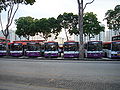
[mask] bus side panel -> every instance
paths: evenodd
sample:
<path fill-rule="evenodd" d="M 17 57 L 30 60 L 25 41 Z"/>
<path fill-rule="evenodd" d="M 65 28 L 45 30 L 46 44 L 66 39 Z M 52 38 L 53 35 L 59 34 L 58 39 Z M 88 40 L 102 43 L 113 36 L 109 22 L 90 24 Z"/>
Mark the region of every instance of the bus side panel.
<path fill-rule="evenodd" d="M 0 56 L 6 56 L 6 50 L 3 51 L 2 49 L 0 52 Z"/>
<path fill-rule="evenodd" d="M 23 52 L 21 51 L 10 51 L 10 55 L 13 56 L 20 57 L 18 56 L 23 56 Z"/>
<path fill-rule="evenodd" d="M 72 58 L 70 57 L 74 58 L 78 58 L 79 56 L 79 51 L 64 51 L 64 58 Z"/>
<path fill-rule="evenodd" d="M 44 57 L 59 57 L 59 52 L 57 51 L 45 51 L 44 53 Z"/>
<path fill-rule="evenodd" d="M 40 57 L 41 56 L 40 51 L 26 51 L 26 56 L 33 57 L 31 56 L 36 57 Z"/>
<path fill-rule="evenodd" d="M 102 51 L 87 51 L 87 57 L 90 58 L 99 58 L 103 57 L 103 55 Z"/>

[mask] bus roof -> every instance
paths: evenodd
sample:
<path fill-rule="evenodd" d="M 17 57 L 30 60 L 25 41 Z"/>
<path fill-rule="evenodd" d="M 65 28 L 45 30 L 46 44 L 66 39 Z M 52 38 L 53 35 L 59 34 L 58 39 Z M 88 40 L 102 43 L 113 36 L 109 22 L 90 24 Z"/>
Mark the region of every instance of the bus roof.
<path fill-rule="evenodd" d="M 114 35 L 116 36 L 111 36 L 114 37 L 119 37 L 120 35 Z"/>
<path fill-rule="evenodd" d="M 59 42 L 51 41 L 49 41 L 47 42 L 44 43 L 57 43 Z"/>
<path fill-rule="evenodd" d="M 79 42 L 77 41 L 64 41 L 67 42 Z"/>
<path fill-rule="evenodd" d="M 103 44 L 111 44 L 111 42 L 103 42 Z"/>
<path fill-rule="evenodd" d="M 15 42 L 44 42 L 46 40 L 19 40 L 17 41 L 12 41 Z"/>
<path fill-rule="evenodd" d="M 103 41 L 98 41 L 94 40 L 96 41 L 87 41 L 90 42 L 101 42 Z"/>
<path fill-rule="evenodd" d="M 5 40 L 11 41 L 8 39 L 3 38 L 5 37 L 0 37 L 0 41 L 4 42 Z M 4 41 L 2 41 L 3 39 Z"/>

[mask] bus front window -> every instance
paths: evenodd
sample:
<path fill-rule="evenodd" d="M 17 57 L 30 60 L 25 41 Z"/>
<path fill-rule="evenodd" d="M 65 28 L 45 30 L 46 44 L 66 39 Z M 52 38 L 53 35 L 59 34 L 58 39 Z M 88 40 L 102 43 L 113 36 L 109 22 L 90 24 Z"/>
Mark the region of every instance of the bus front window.
<path fill-rule="evenodd" d="M 6 49 L 5 45 L 0 45 L 0 50 L 6 50 Z"/>
<path fill-rule="evenodd" d="M 102 49 L 102 45 L 98 43 L 99 44 L 89 44 L 88 47 L 88 51 L 101 51 Z"/>
<path fill-rule="evenodd" d="M 56 51 L 57 50 L 57 46 L 53 44 L 54 45 L 46 45 L 45 49 L 48 51 Z"/>
<path fill-rule="evenodd" d="M 21 51 L 22 49 L 22 45 L 12 45 L 11 47 L 12 51 Z"/>
<path fill-rule="evenodd" d="M 120 51 L 120 42 L 119 44 L 115 43 L 113 44 L 112 45 L 112 50 L 115 51 Z"/>
<path fill-rule="evenodd" d="M 73 45 L 75 44 L 71 45 L 65 45 L 64 48 L 65 51 L 78 51 L 79 50 L 78 45 Z"/>
<path fill-rule="evenodd" d="M 40 46 L 36 44 L 34 45 L 28 45 L 28 49 L 26 50 L 33 51 L 39 51 L 40 50 Z"/>

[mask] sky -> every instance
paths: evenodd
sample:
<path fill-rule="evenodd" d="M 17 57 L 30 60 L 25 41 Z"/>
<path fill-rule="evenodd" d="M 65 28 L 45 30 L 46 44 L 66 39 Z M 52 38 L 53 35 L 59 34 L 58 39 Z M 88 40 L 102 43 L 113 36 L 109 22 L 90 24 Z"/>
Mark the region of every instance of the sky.
<path fill-rule="evenodd" d="M 31 6 L 32 5 L 20 5 L 19 10 L 18 10 L 14 19 L 18 19 L 19 17 L 23 17 L 30 16 L 34 18 L 40 19 L 43 18 L 55 17 L 55 18 L 59 15 L 64 13 L 65 12 L 69 13 L 71 12 L 75 14 L 78 14 L 78 7 L 77 0 L 36 0 L 35 4 Z M 105 17 L 105 13 L 110 9 L 114 9 L 115 6 L 119 4 L 120 6 L 120 0 L 96 0 L 91 4 L 89 4 L 86 8 L 84 12 L 92 12 L 97 15 L 98 20 L 103 24 L 106 24 L 106 21 L 103 21 L 104 17 Z M 6 19 L 5 12 L 3 12 L 2 17 L 3 22 L 5 23 L 7 21 L 5 21 Z M 11 27 L 9 28 L 13 29 L 14 28 L 15 30 L 15 25 L 13 20 L 13 23 Z M 90 0 L 84 0 L 84 5 L 87 2 L 92 1 Z"/>

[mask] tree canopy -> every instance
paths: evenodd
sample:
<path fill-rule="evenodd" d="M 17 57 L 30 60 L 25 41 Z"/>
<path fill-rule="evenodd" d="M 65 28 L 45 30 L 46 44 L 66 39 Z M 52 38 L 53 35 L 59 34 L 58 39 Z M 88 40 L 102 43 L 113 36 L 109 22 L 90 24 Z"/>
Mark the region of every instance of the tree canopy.
<path fill-rule="evenodd" d="M 120 34 L 120 5 L 116 5 L 113 11 L 112 9 L 108 10 L 105 14 L 105 20 L 107 20 L 107 25 L 109 29 L 116 31 L 116 34 Z"/>
<path fill-rule="evenodd" d="M 19 7 L 19 4 L 27 4 L 25 5 L 30 4 L 30 5 L 34 4 L 35 0 L 0 0 L 0 24 L 2 31 L 3 35 L 7 38 L 9 34 L 9 28 L 11 25 L 13 21 L 15 15 Z M 1 14 L 4 9 L 6 12 L 7 17 L 6 21 L 7 19 L 6 27 L 4 28 L 2 23 L 3 23 L 1 18 Z"/>
<path fill-rule="evenodd" d="M 35 29 L 36 31 L 34 21 L 35 21 L 34 18 L 33 18 L 29 16 L 27 17 L 20 17 L 20 18 L 15 20 L 15 23 L 17 26 L 16 34 L 20 37 L 22 36 L 26 38 L 28 41 L 30 37 L 30 36 L 34 36 L 36 33 Z"/>
<path fill-rule="evenodd" d="M 47 37 L 51 37 L 51 34 L 54 34 L 56 39 L 59 34 L 61 30 L 60 24 L 59 23 L 57 19 L 56 21 L 56 19 L 52 17 L 53 18 L 47 18 L 49 19 L 45 18 L 39 19 L 34 19 L 31 17 L 20 17 L 20 18 L 15 20 L 17 27 L 16 34 L 20 37 L 22 36 L 28 39 L 29 39 L 30 36 L 33 36 L 38 35 L 39 32 L 39 35 L 45 39 L 46 40 L 49 38 Z"/>
<path fill-rule="evenodd" d="M 61 28 L 62 27 L 65 31 L 65 35 L 66 33 L 67 40 L 69 40 L 68 37 L 67 33 L 70 32 L 68 33 L 72 35 L 73 33 L 76 34 L 78 21 L 78 16 L 73 14 L 74 13 L 63 13 L 63 15 L 60 14 L 57 18 L 59 22 L 60 21 Z"/>
<path fill-rule="evenodd" d="M 34 19 L 31 17 L 22 17 L 17 20 L 16 21 L 17 29 L 16 33 L 20 38 L 20 36 L 27 37 L 33 36 L 39 33 L 41 37 L 42 37 L 46 40 L 50 37 L 51 37 L 52 33 L 57 39 L 57 37 L 61 31 L 63 27 L 66 33 L 66 37 L 68 38 L 67 33 L 69 33 L 71 35 L 76 34 L 74 35 L 78 35 L 79 33 L 78 28 L 77 30 L 78 20 L 78 15 L 74 15 L 73 13 L 64 13 L 62 16 L 61 14 L 56 18 L 58 19 L 56 19 L 52 17 L 47 19 L 48 18 Z M 87 13 L 89 12 L 85 13 L 83 19 L 84 19 L 83 26 L 84 32 L 84 36 L 89 36 L 90 38 L 96 36 L 94 35 L 98 35 L 100 32 L 104 31 L 104 26 L 99 25 L 101 24 L 98 20 L 96 14 L 92 14 L 94 13 L 92 12 Z"/>
<path fill-rule="evenodd" d="M 89 36 L 89 38 L 94 37 L 94 36 L 99 34 L 100 32 L 104 31 L 105 27 L 100 25 L 101 24 L 98 20 L 96 14 L 95 14 L 92 12 L 88 12 L 84 14 L 83 19 L 84 19 L 83 24 L 83 29 L 84 31 L 83 32 L 85 36 Z"/>

